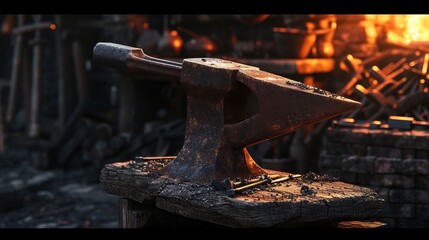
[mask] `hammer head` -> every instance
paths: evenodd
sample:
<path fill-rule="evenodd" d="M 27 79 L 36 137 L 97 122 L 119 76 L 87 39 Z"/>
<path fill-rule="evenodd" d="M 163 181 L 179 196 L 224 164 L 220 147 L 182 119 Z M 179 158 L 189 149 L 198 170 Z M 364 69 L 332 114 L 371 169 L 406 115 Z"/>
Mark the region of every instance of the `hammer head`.
<path fill-rule="evenodd" d="M 121 70 L 125 70 L 132 71 L 129 67 L 128 63 L 129 63 L 128 59 L 133 56 L 140 58 L 144 58 L 145 54 L 142 49 L 114 43 L 97 43 L 93 50 L 93 57 L 94 61 L 100 64 Z"/>

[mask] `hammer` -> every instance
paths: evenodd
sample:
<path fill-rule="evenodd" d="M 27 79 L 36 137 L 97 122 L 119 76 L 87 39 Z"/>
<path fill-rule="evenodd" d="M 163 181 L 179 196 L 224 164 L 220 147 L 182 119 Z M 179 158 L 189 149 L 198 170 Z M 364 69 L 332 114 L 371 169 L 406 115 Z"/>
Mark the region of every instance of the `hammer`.
<path fill-rule="evenodd" d="M 93 54 L 95 62 L 99 63 L 125 71 L 137 73 L 152 72 L 180 78 L 180 83 L 186 94 L 187 106 L 186 129 L 184 144 L 176 158 L 159 171 L 165 176 L 183 181 L 192 181 L 204 184 L 209 184 L 215 180 L 238 177 L 248 178 L 268 173 L 256 163 L 247 151 L 246 147 L 293 131 L 303 126 L 315 123 L 352 110 L 360 106 L 360 103 L 314 87 L 280 76 L 263 71 L 255 67 L 238 63 L 215 58 L 186 58 L 180 63 L 151 57 L 146 55 L 142 49 L 111 43 L 98 43 L 94 48 Z M 259 112 L 251 116 L 246 116 L 247 96 L 253 93 L 257 98 Z"/>

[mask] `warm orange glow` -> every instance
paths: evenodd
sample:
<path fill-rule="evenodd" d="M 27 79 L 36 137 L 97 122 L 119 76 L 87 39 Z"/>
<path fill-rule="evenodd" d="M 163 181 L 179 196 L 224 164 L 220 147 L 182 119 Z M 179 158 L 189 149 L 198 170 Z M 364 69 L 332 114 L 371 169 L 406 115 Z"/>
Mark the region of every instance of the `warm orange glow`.
<path fill-rule="evenodd" d="M 387 38 L 389 41 L 396 42 L 404 44 L 410 44 L 414 42 L 425 41 L 429 41 L 429 31 L 426 30 L 429 29 L 429 15 L 414 14 L 408 15 L 402 14 L 400 15 L 376 15 L 377 19 L 381 24 L 385 24 L 388 29 L 387 34 Z"/>
<path fill-rule="evenodd" d="M 351 61 L 355 58 L 351 55 L 349 54 L 348 54 L 347 54 L 346 58 Z"/>
<path fill-rule="evenodd" d="M 148 22 L 144 22 L 143 25 L 143 29 L 149 29 L 149 23 Z"/>
<path fill-rule="evenodd" d="M 420 84 L 424 84 L 425 83 L 425 79 L 420 79 Z"/>
<path fill-rule="evenodd" d="M 377 85 L 378 83 L 378 81 L 374 79 L 372 82 L 373 85 Z"/>
<path fill-rule="evenodd" d="M 171 36 L 175 37 L 176 35 L 177 37 L 178 33 L 176 30 L 172 30 L 170 34 L 171 34 Z"/>
<path fill-rule="evenodd" d="M 214 47 L 212 44 L 208 44 L 207 46 L 207 50 L 210 51 L 211 51 L 215 48 Z"/>
<path fill-rule="evenodd" d="M 381 121 L 377 120 L 375 120 L 371 122 L 373 123 L 371 124 L 377 125 L 381 125 Z"/>
<path fill-rule="evenodd" d="M 423 89 L 424 93 L 428 93 L 429 89 L 426 87 Z"/>
<path fill-rule="evenodd" d="M 357 90 L 363 93 L 366 93 L 367 92 L 366 88 L 361 85 L 362 84 L 357 84 L 355 87 Z"/>
<path fill-rule="evenodd" d="M 389 119 L 392 120 L 408 121 L 413 121 L 414 119 L 413 117 L 397 116 L 389 116 Z"/>
<path fill-rule="evenodd" d="M 422 73 L 425 74 L 426 74 L 428 70 L 429 59 L 429 55 L 427 52 L 424 56 L 424 59 L 422 69 Z"/>
<path fill-rule="evenodd" d="M 56 24 L 52 23 L 49 25 L 50 30 L 55 30 L 56 28 Z"/>
<path fill-rule="evenodd" d="M 366 71 L 364 74 L 366 78 L 369 78 L 370 76 L 369 72 Z"/>
<path fill-rule="evenodd" d="M 181 47 L 182 43 L 182 41 L 178 39 L 175 39 L 173 42 L 173 46 L 178 49 L 179 48 Z"/>
<path fill-rule="evenodd" d="M 374 66 L 376 65 L 372 66 L 372 68 L 374 71 L 378 71 L 381 70 L 377 67 L 379 66 Z"/>
<path fill-rule="evenodd" d="M 406 23 L 404 34 L 405 41 L 406 43 L 410 43 L 414 41 L 428 41 L 429 39 L 429 33 L 427 30 L 429 27 L 429 15 L 406 15 L 405 19 Z"/>
<path fill-rule="evenodd" d="M 344 118 L 343 117 L 342 122 L 353 123 L 355 122 L 355 119 L 353 118 Z"/>

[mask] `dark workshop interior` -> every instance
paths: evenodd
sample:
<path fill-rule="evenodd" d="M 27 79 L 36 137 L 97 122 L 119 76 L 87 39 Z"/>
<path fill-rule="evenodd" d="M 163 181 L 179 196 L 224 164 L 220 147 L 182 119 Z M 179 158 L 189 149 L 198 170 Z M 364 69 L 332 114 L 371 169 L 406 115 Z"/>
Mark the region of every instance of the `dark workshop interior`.
<path fill-rule="evenodd" d="M 282 228 L 316 226 L 331 228 L 429 228 L 429 15 L 351 14 L 211 14 L 164 14 L 96 14 L 92 15 L 4 14 L 0 19 L 0 228 L 245 228 Z"/>

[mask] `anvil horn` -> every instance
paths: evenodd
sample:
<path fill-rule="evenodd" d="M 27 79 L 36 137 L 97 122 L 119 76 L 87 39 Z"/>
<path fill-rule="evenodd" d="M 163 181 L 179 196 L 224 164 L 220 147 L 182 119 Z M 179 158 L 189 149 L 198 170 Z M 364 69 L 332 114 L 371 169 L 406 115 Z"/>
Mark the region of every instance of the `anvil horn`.
<path fill-rule="evenodd" d="M 259 114 L 236 124 L 226 125 L 226 134 L 231 140 L 232 147 L 237 148 L 244 147 L 270 139 L 293 131 L 304 126 L 313 124 L 318 122 L 352 110 L 360 106 L 360 103 L 320 89 L 270 73 L 252 69 L 246 69 L 238 71 L 235 79 L 246 86 L 257 96 L 259 107 Z M 233 136 L 240 136 L 238 139 Z"/>

